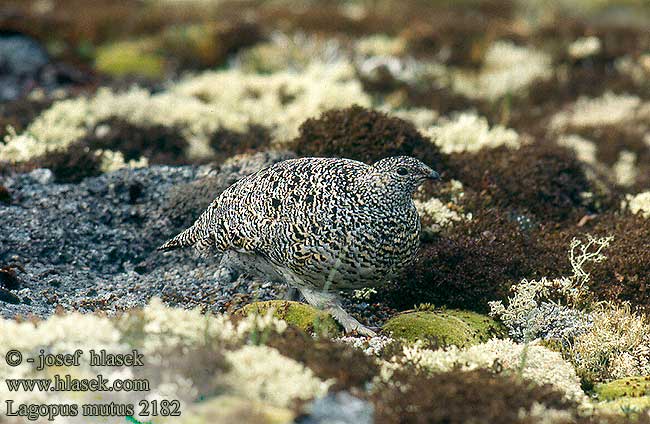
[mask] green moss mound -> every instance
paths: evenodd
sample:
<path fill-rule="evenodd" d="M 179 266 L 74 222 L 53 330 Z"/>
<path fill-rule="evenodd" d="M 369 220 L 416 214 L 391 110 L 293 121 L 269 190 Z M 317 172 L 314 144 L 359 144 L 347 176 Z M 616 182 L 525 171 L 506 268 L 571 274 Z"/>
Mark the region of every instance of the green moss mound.
<path fill-rule="evenodd" d="M 650 376 L 644 376 L 642 377 L 632 377 L 624 378 L 596 385 L 594 391 L 597 398 L 600 402 L 596 405 L 601 412 L 619 414 L 622 412 L 631 417 L 636 417 L 640 411 L 650 409 Z"/>
<path fill-rule="evenodd" d="M 163 57 L 154 51 L 150 42 L 146 41 L 125 41 L 111 44 L 99 48 L 95 60 L 96 67 L 99 71 L 115 77 L 120 77 L 130 75 L 134 75 L 146 77 L 154 79 L 159 79 L 163 77 L 165 72 L 165 61 Z"/>
<path fill-rule="evenodd" d="M 251 314 L 264 314 L 270 309 L 274 309 L 274 316 L 296 326 L 306 332 L 322 335 L 335 336 L 340 335 L 341 331 L 338 325 L 330 315 L 300 302 L 280 300 L 271 300 L 273 301 L 255 302 L 245 306 L 236 312 L 246 317 Z"/>
<path fill-rule="evenodd" d="M 438 311 L 419 311 L 404 313 L 391 318 L 383 327 L 382 332 L 393 337 L 403 339 L 409 342 L 414 342 L 418 340 L 423 340 L 445 345 L 456 345 L 461 348 L 487 341 L 492 338 L 505 336 L 505 329 L 490 317 L 470 311 L 456 310 L 440 310 Z"/>
<path fill-rule="evenodd" d="M 606 383 L 599 384 L 594 388 L 599 400 L 605 401 L 617 399 L 623 397 L 628 397 L 632 398 L 648 396 L 650 401 L 650 376 L 645 376 L 643 377 L 630 377 L 616 380 Z"/>

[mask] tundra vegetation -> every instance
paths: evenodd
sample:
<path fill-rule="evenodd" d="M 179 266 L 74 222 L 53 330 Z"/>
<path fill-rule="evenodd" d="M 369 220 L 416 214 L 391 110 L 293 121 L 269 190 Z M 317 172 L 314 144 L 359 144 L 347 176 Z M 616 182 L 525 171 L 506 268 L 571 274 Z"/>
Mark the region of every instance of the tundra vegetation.
<path fill-rule="evenodd" d="M 55 373 L 149 381 L 149 392 L 76 392 L 74 400 L 50 391 L 12 392 L 5 379 L 52 377 L 54 371 L 0 361 L 0 397 L 18 404 L 93 403 L 137 404 L 142 400 L 178 399 L 181 417 L 159 417 L 161 423 L 314 423 L 338 417 L 354 423 L 649 423 L 650 419 L 650 31 L 650 8 L 645 0 L 498 0 L 254 1 L 224 0 L 3 0 L 0 23 L 0 352 L 18 349 L 25 357 L 104 349 L 113 354 L 141 352 L 144 367 L 61 366 Z M 219 193 L 242 177 L 287 158 L 315 156 L 345 157 L 369 163 L 391 155 L 413 155 L 442 174 L 439 184 L 423 186 L 414 196 L 423 227 L 420 251 L 410 266 L 380 287 L 344 294 L 345 308 L 363 323 L 382 329 L 375 338 L 343 333 L 330 316 L 301 303 L 274 300 L 284 289 L 244 275 L 227 288 L 211 284 L 219 258 L 200 258 L 188 252 L 171 255 L 156 252 L 155 247 L 191 224 Z M 0 423 L 23 423 L 25 417 L 7 416 L 9 406 L 0 403 Z M 55 422 L 78 423 L 80 418 L 59 416 Z M 149 420 L 135 411 L 132 419 Z"/>

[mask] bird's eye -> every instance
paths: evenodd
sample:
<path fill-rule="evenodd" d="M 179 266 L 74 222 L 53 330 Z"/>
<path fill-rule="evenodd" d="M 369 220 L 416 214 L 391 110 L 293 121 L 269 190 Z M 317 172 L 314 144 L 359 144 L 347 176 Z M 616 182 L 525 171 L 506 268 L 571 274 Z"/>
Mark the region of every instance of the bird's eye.
<path fill-rule="evenodd" d="M 408 174 L 408 170 L 404 167 L 401 167 L 396 170 L 397 174 L 398 174 L 403 176 Z"/>

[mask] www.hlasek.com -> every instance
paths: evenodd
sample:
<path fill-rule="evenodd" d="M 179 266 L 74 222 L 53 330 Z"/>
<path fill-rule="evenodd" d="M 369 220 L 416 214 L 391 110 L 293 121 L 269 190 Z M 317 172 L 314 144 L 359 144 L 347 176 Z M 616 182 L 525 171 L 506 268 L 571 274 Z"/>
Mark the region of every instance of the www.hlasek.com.
<path fill-rule="evenodd" d="M 87 403 L 83 404 L 69 403 L 26 403 L 8 399 L 4 401 L 5 416 L 23 417 L 31 421 L 45 418 L 52 421 L 58 417 L 73 417 L 81 415 L 87 417 L 132 417 L 136 415 L 145 417 L 168 416 L 180 416 L 180 400 L 141 400 L 137 405 L 132 403 Z M 146 379 L 116 379 L 110 380 L 99 374 L 92 378 L 76 378 L 69 374 L 56 374 L 50 378 L 4 378 L 8 393 L 46 392 L 150 392 L 150 382 Z M 24 357 L 21 351 L 13 349 L 6 352 L 5 361 L 10 367 L 29 366 L 39 372 L 51 367 L 79 367 L 83 359 L 87 359 L 90 367 L 145 367 L 143 355 L 136 350 L 126 353 L 109 353 L 104 350 L 95 351 L 91 349 L 87 353 L 79 349 L 72 353 L 47 353 L 43 350 L 33 357 Z"/>

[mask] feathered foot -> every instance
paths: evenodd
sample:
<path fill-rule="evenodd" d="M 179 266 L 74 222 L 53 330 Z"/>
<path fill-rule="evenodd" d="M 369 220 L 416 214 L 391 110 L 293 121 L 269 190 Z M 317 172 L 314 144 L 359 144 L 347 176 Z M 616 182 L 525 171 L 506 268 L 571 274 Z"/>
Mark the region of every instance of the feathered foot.
<path fill-rule="evenodd" d="M 330 313 L 335 320 L 342 325 L 346 333 L 356 331 L 358 334 L 366 336 L 376 336 L 375 332 L 362 324 L 343 309 L 340 304 L 338 297 L 334 294 L 301 287 L 299 289 L 309 304 L 313 306 L 324 310 Z"/>

